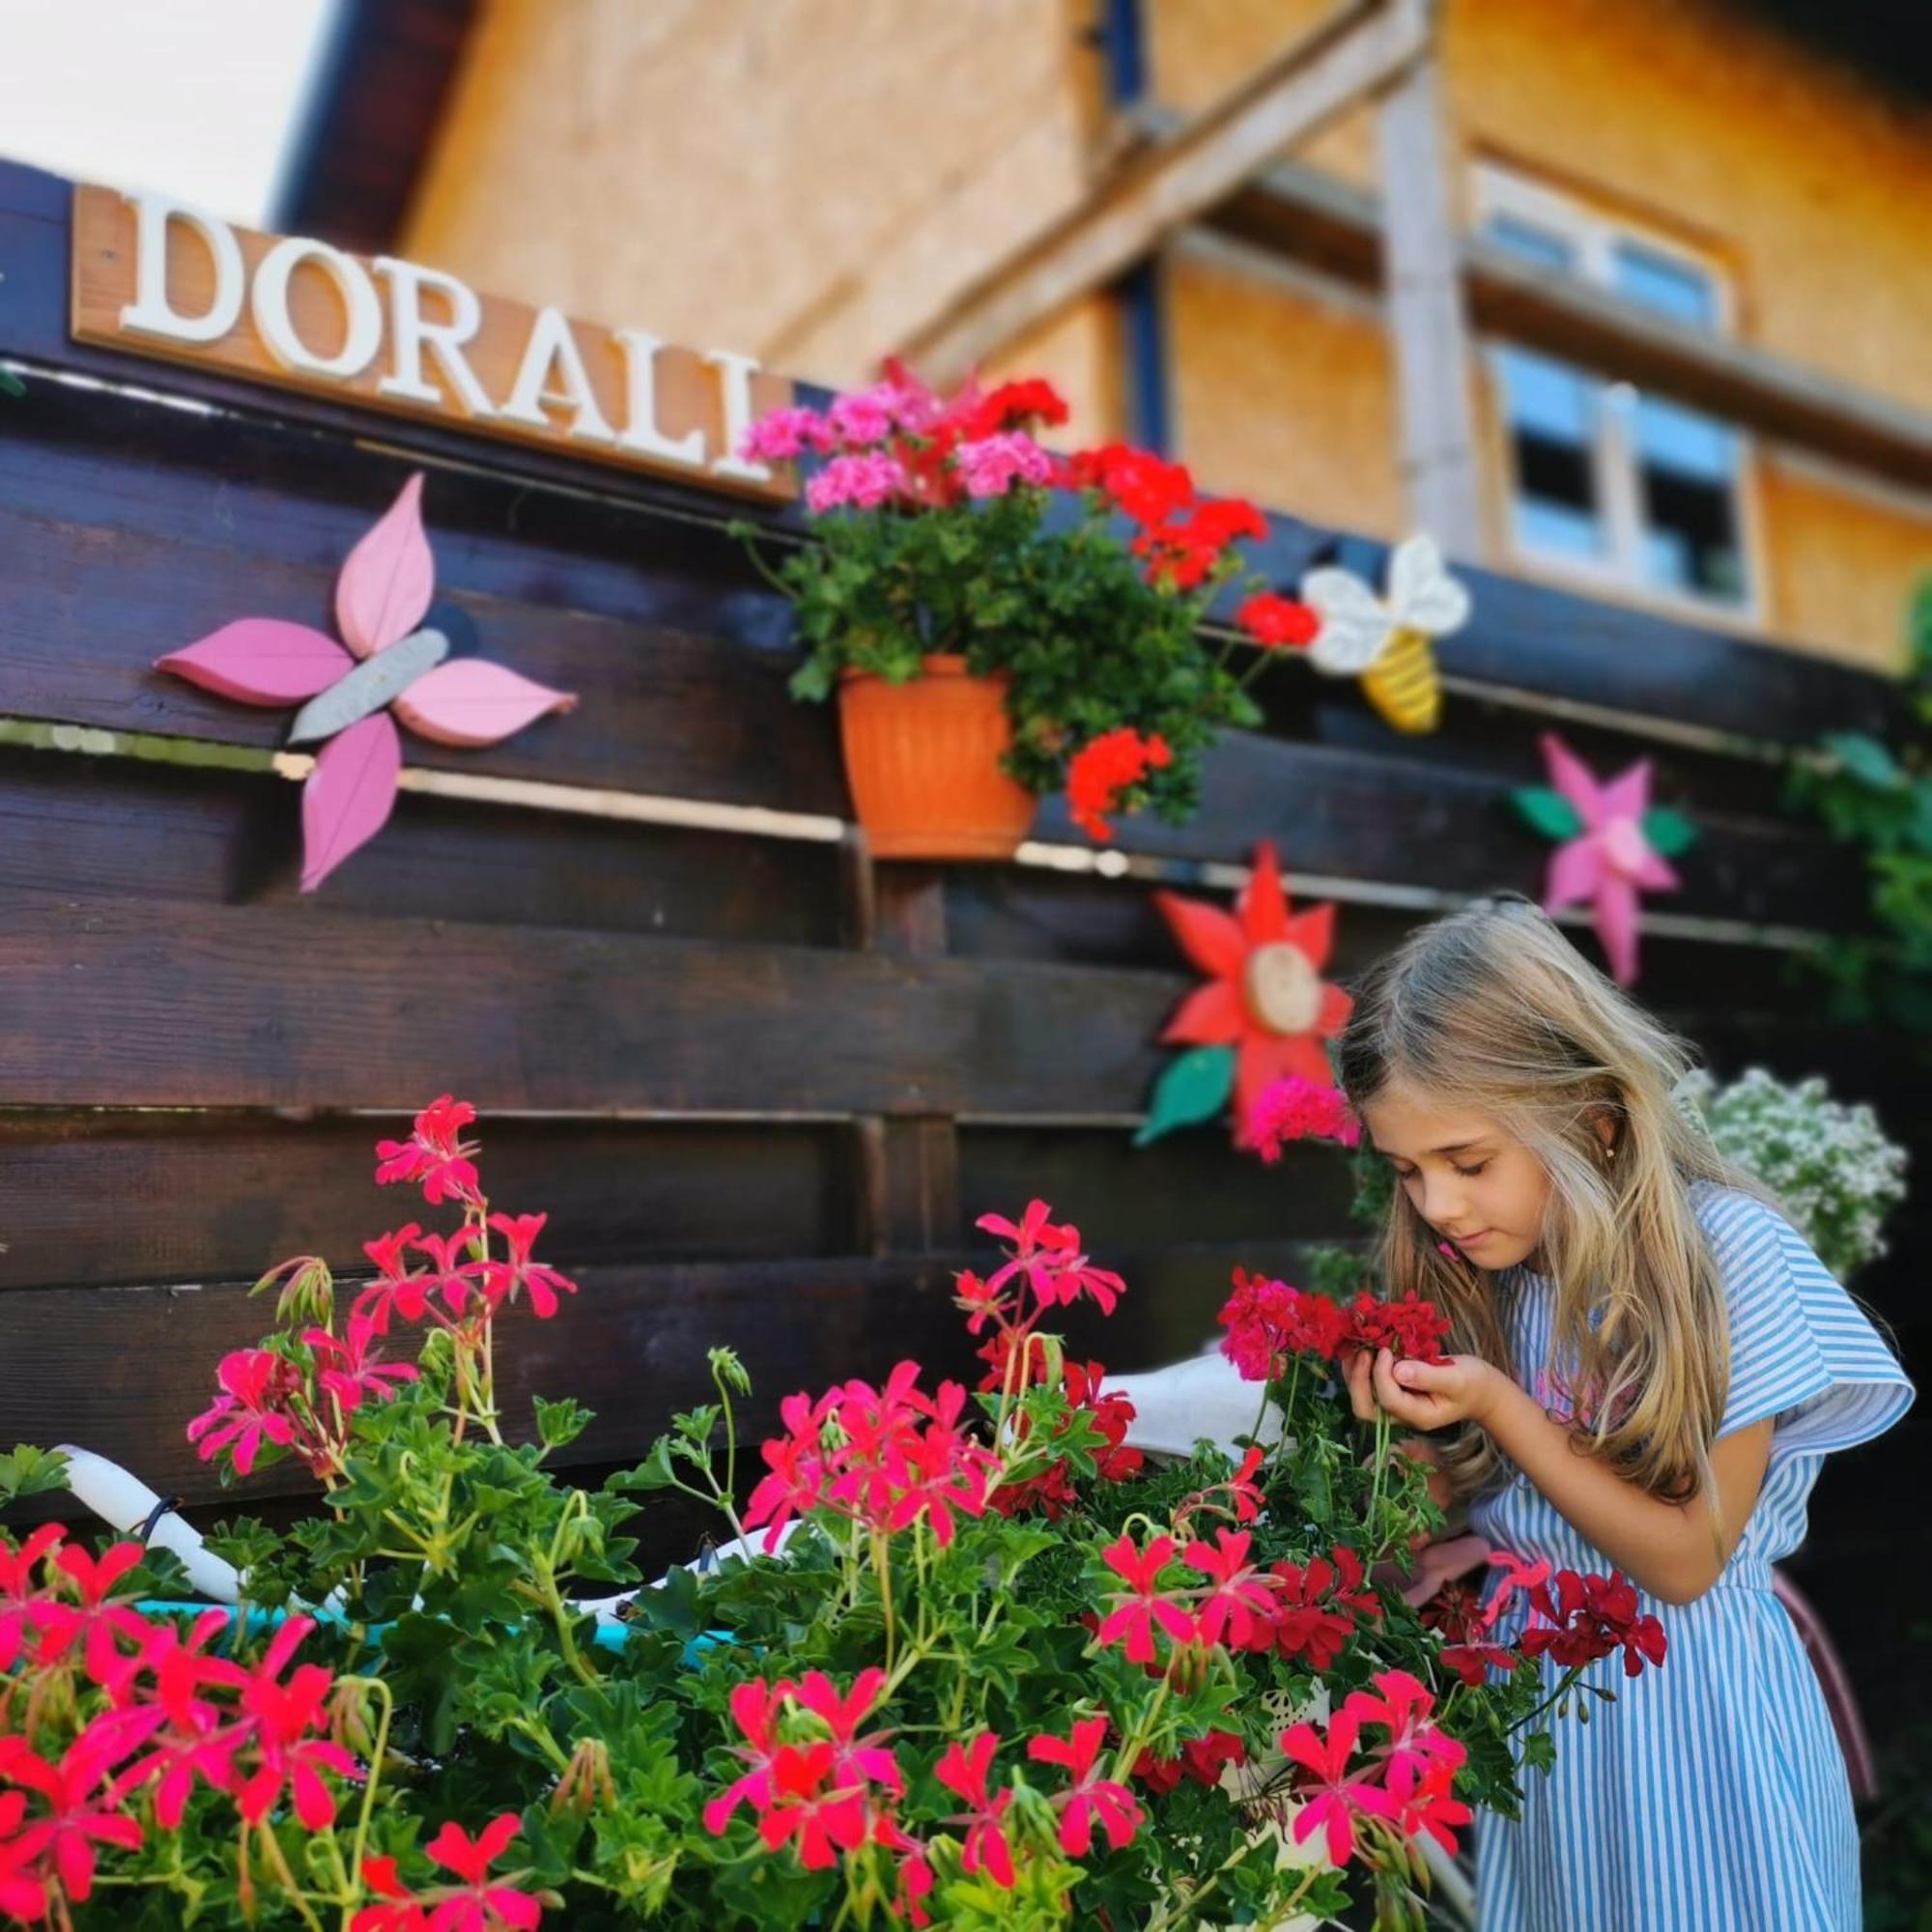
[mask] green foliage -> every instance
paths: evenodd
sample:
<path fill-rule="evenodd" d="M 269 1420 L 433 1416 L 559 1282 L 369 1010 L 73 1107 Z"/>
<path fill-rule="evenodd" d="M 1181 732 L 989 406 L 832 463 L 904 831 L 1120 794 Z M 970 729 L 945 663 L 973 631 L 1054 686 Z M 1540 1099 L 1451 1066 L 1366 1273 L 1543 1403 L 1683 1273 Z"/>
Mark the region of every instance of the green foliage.
<path fill-rule="evenodd" d="M 10 1504 L 21 1498 L 63 1491 L 67 1487 L 66 1459 L 57 1451 L 44 1450 L 20 1443 L 12 1452 L 0 1453 L 0 1505 Z"/>
<path fill-rule="evenodd" d="M 1902 742 L 1888 743 L 1863 733 L 1833 733 L 1821 738 L 1818 759 L 1794 770 L 1788 790 L 1793 806 L 1810 812 L 1862 856 L 1874 930 L 1828 943 L 1811 961 L 1826 986 L 1828 1014 L 1846 1023 L 1894 1027 L 1923 1055 L 1932 1049 L 1932 756 L 1925 728 L 1918 728 Z M 1908 621 L 1909 666 L 1905 690 L 1908 707 L 1919 727 L 1932 726 L 1932 579 L 1918 589 Z"/>

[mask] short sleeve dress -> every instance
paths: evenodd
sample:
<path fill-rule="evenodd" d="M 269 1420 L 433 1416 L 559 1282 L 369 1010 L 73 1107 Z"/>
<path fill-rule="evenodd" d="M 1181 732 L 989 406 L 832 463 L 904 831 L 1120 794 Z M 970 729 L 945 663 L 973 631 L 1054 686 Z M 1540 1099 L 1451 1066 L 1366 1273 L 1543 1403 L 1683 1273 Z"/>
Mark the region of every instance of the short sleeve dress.
<path fill-rule="evenodd" d="M 1813 1667 L 1771 1584 L 1771 1566 L 1803 1541 L 1808 1496 L 1827 1454 L 1872 1438 L 1900 1419 L 1914 1397 L 1908 1378 L 1871 1325 L 1796 1230 L 1754 1197 L 1699 1181 L 1690 1199 L 1722 1275 L 1731 1323 L 1731 1386 L 1719 1435 L 1775 1417 L 1770 1466 L 1743 1537 L 1717 1584 L 1690 1606 L 1643 1601 L 1665 1624 L 1668 1660 L 1631 1682 L 1614 1657 L 1591 1672 L 1619 1701 L 1593 1701 L 1589 1724 L 1561 1723 L 1555 1770 L 1527 1773 L 1521 1820 L 1484 1817 L 1477 1832 L 1478 1890 L 1485 1932 L 1854 1932 L 1861 1923 L 1857 1837 L 1845 1767 Z M 1472 1523 L 1497 1549 L 1583 1571 L 1609 1566 L 1520 1475 L 1473 1505 Z M 1521 1267 L 1498 1275 L 1518 1378 L 1533 1392 L 1548 1385 L 1553 1287 Z"/>

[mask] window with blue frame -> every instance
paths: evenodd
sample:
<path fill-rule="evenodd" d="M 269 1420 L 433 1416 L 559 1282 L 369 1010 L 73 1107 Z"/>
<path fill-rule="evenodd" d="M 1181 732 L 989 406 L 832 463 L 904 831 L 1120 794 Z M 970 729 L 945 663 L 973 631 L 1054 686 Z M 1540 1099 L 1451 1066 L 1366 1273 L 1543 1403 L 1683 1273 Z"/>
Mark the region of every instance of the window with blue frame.
<path fill-rule="evenodd" d="M 1746 450 L 1735 429 L 1692 410 L 1513 345 L 1499 344 L 1490 353 L 1509 450 L 1509 530 L 1515 553 L 1677 597 L 1739 610 L 1752 603 L 1742 515 Z M 1478 182 L 1485 239 L 1541 270 L 1577 276 L 1685 327 L 1716 331 L 1725 327 L 1725 290 L 1716 267 L 1520 177 L 1485 167 Z"/>

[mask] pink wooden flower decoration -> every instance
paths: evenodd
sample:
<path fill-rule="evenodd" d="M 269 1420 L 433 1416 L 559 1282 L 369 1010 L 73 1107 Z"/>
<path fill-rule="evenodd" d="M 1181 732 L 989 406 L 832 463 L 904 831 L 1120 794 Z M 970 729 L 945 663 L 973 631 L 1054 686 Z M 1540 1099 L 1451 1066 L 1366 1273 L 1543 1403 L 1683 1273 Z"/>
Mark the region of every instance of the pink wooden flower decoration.
<path fill-rule="evenodd" d="M 263 706 L 302 705 L 290 729 L 290 744 L 321 744 L 303 797 L 304 855 L 301 888 L 311 892 L 341 863 L 382 830 L 393 808 L 403 761 L 396 719 L 419 735 L 453 746 L 479 747 L 499 743 L 548 713 L 573 708 L 576 698 L 480 659 L 448 660 L 449 640 L 435 630 L 418 630 L 435 591 L 434 562 L 420 515 L 422 476 L 412 476 L 389 510 L 356 544 L 341 567 L 334 601 L 343 642 L 302 624 L 264 617 L 242 618 L 157 661 L 156 667 L 235 701 Z"/>
<path fill-rule="evenodd" d="M 1543 734 L 1539 742 L 1552 786 L 1575 810 L 1583 828 L 1562 843 L 1549 859 L 1544 900 L 1548 913 L 1587 901 L 1593 902 L 1595 926 L 1619 985 L 1633 984 L 1638 973 L 1638 892 L 1679 890 L 1680 878 L 1652 843 L 1646 829 L 1652 770 L 1649 758 L 1639 760 L 1608 782 L 1601 782 L 1554 732 Z"/>

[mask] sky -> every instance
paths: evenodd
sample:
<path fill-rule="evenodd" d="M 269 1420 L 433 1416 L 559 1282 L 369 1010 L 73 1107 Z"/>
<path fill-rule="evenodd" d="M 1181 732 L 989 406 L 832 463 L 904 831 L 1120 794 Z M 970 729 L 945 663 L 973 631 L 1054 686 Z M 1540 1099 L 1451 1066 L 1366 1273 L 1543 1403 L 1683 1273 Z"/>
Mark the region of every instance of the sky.
<path fill-rule="evenodd" d="M 339 0 L 0 0 L 0 156 L 109 186 L 158 188 L 248 226 L 266 226 L 273 209 L 280 172 L 299 125 L 306 84 L 327 42 Z"/>

